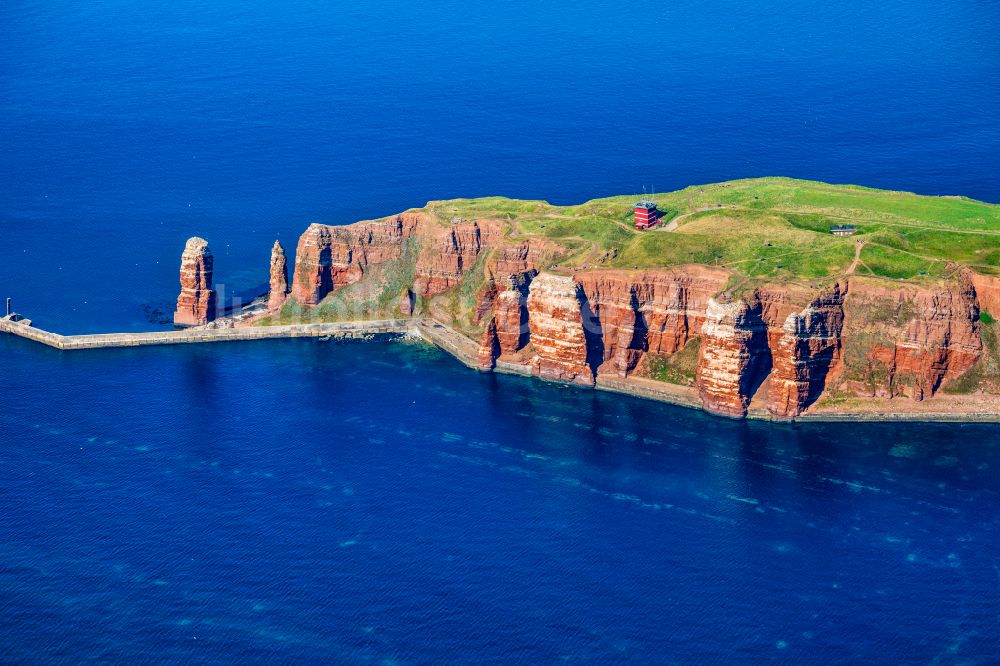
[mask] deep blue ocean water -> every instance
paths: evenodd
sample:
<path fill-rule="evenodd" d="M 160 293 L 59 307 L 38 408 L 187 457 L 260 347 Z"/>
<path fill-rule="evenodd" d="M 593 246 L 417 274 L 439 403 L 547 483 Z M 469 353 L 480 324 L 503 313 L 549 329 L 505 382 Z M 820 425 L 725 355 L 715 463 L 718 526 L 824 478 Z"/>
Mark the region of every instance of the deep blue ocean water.
<path fill-rule="evenodd" d="M 642 400 L 468 372 L 443 353 L 416 343 L 288 341 L 62 353 L 0 336 L 0 663 L 556 663 L 996 663 L 1000 658 L 1000 427 L 981 425 L 776 425 L 732 422 Z M 214 247 L 217 280 L 231 294 L 263 283 L 274 238 L 291 247 L 309 221 L 340 223 L 396 212 L 432 199 L 498 194 L 570 204 L 599 196 L 753 176 L 783 175 L 1000 201 L 1000 5 L 994 2 L 747 2 L 469 2 L 59 1 L 10 0 L 0 6 L 0 293 L 44 327 L 66 333 L 157 328 L 143 309 L 172 307 L 184 239 L 202 234 Z"/>
<path fill-rule="evenodd" d="M 999 429 L 982 425 L 817 425 L 793 427 L 734 422 L 634 398 L 462 371 L 450 357 L 423 344 L 270 342 L 60 354 L 4 337 L 0 352 L 18 381 L 4 393 L 0 466 L 0 661 L 76 663 L 80 660 L 325 663 L 655 663 L 674 662 L 921 663 L 996 662 L 1000 599 Z"/>

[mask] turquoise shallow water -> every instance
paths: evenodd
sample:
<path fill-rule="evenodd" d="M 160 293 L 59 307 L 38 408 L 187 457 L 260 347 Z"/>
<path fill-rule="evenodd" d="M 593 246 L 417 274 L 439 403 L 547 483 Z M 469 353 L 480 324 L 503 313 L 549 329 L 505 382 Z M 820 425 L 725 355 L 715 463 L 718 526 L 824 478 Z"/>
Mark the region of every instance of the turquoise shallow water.
<path fill-rule="evenodd" d="M 29 663 L 831 663 L 993 663 L 999 659 L 1000 557 L 997 506 L 1000 429 L 984 425 L 776 425 L 732 422 L 640 400 L 470 372 L 433 348 L 384 342 L 342 345 L 297 341 L 60 353 L 2 336 L 0 356 L 0 662 Z M 189 235 L 206 236 L 215 251 L 217 280 L 229 295 L 263 283 L 274 238 L 290 248 L 309 221 L 340 223 L 396 212 L 432 199 L 498 194 L 572 204 L 598 196 L 752 176 L 784 175 L 1000 201 L 1000 56 L 995 2 L 523 2 L 297 2 L 168 0 L 12 1 L 0 7 L 0 291 L 43 327 L 66 333 L 161 328 L 146 311 L 173 308 L 179 253 Z"/>
<path fill-rule="evenodd" d="M 0 661 L 376 663 L 505 662 L 540 663 L 760 662 L 987 663 L 997 657 L 996 617 L 1000 602 L 997 500 L 1000 427 L 983 425 L 775 425 L 721 420 L 693 411 L 610 394 L 469 372 L 442 352 L 417 343 L 326 344 L 294 340 L 60 354 L 16 339 L 2 338 L 0 352 L 12 381 L 3 391 L 0 510 Z"/>

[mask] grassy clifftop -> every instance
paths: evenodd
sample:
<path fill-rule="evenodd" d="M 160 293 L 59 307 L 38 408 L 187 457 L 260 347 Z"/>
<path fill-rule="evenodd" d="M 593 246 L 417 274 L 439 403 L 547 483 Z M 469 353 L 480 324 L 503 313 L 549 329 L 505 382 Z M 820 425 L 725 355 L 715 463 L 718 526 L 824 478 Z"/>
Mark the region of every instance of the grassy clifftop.
<path fill-rule="evenodd" d="M 749 279 L 816 281 L 849 273 L 907 280 L 922 280 L 948 276 L 959 263 L 985 274 L 1000 275 L 1000 206 L 959 197 L 936 197 L 783 178 L 761 178 L 690 187 L 680 191 L 653 195 L 665 216 L 660 228 L 638 233 L 632 225 L 633 195 L 597 199 L 575 206 L 553 206 L 543 201 L 522 201 L 497 197 L 430 202 L 424 209 L 445 222 L 454 218 L 496 218 L 509 221 L 512 238 L 545 237 L 567 248 L 561 266 L 644 268 L 696 263 L 719 265 Z M 859 231 L 854 237 L 836 238 L 829 233 L 831 224 L 855 224 Z M 669 222 L 677 223 L 674 231 L 663 230 Z"/>

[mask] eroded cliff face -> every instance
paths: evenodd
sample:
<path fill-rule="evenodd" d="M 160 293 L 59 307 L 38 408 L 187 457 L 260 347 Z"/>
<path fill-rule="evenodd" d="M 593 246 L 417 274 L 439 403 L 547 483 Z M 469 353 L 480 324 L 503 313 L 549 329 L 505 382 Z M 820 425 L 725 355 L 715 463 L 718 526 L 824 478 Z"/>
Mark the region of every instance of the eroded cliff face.
<path fill-rule="evenodd" d="M 496 320 L 491 320 L 485 328 L 478 354 L 478 361 L 479 369 L 483 371 L 488 371 L 493 370 L 496 366 L 496 362 L 501 352 L 500 343 L 498 338 Z"/>
<path fill-rule="evenodd" d="M 472 323 L 478 324 L 492 315 L 498 343 L 497 354 L 513 354 L 528 344 L 530 337 L 527 302 L 531 282 L 538 273 L 544 254 L 543 249 L 538 245 L 526 241 L 513 246 L 502 246 L 497 249 L 485 267 L 486 284 L 478 294 Z"/>
<path fill-rule="evenodd" d="M 405 241 L 413 235 L 423 216 L 418 213 L 406 213 L 386 220 L 363 222 L 343 226 L 311 225 L 299 240 L 296 253 L 292 295 L 300 304 L 310 306 L 318 304 L 332 291 L 360 280 L 370 264 L 376 264 L 400 259 Z"/>
<path fill-rule="evenodd" d="M 372 275 L 363 294 L 390 315 L 438 317 L 479 341 L 478 367 L 494 370 L 498 361 L 523 366 L 544 379 L 588 385 L 603 377 L 620 380 L 640 371 L 649 378 L 678 376 L 649 368 L 688 346 L 683 381 L 692 382 L 706 410 L 733 417 L 745 416 L 749 408 L 781 418 L 795 418 L 826 394 L 926 399 L 973 367 L 982 354 L 979 309 L 1000 310 L 1000 280 L 964 270 L 959 278 L 926 287 L 854 277 L 823 286 L 764 284 L 733 298 L 726 289 L 731 276 L 727 271 L 699 265 L 657 270 L 591 269 L 561 275 L 542 270 L 560 252 L 542 240 L 512 241 L 500 220 L 463 221 L 449 225 L 420 212 L 342 227 L 312 225 L 299 241 L 292 297 L 304 306 L 316 305 L 332 292 Z M 280 261 L 272 256 L 272 292 L 280 290 Z M 395 266 L 392 270 L 375 271 L 378 266 Z"/>
<path fill-rule="evenodd" d="M 277 310 L 284 304 L 288 293 L 288 272 L 285 252 L 279 241 L 276 240 L 272 249 L 270 265 L 270 275 L 269 280 L 270 290 L 268 302 L 268 309 Z"/>
<path fill-rule="evenodd" d="M 980 310 L 987 313 L 992 320 L 1000 320 L 1000 277 L 987 276 L 978 274 L 972 271 L 964 270 L 962 276 L 965 281 L 972 284 L 975 291 Z"/>
<path fill-rule="evenodd" d="M 527 303 L 531 343 L 535 356 L 530 360 L 535 374 L 544 379 L 588 385 L 594 385 L 594 372 L 587 362 L 587 342 L 582 315 L 580 290 L 572 277 L 543 273 L 531 281 Z"/>
<path fill-rule="evenodd" d="M 506 279 L 504 287 L 497 295 L 494 316 L 501 353 L 511 354 L 521 350 L 530 340 L 530 330 L 528 304 L 529 291 L 535 273 L 529 271 L 510 276 Z"/>
<path fill-rule="evenodd" d="M 174 324 L 180 326 L 192 326 L 205 324 L 215 319 L 217 308 L 217 297 L 213 287 L 213 257 L 206 240 L 198 237 L 192 237 L 187 242 L 181 258 L 180 275 L 181 288 L 174 317 Z"/>
<path fill-rule="evenodd" d="M 597 357 L 598 371 L 624 377 L 634 369 L 645 353 L 673 354 L 701 332 L 709 299 L 725 285 L 728 276 L 726 272 L 698 266 L 675 270 L 632 272 L 624 271 L 590 271 L 577 273 L 576 278 L 586 297 L 585 313 L 593 325 L 595 341 L 591 355 Z"/>
<path fill-rule="evenodd" d="M 775 416 L 786 418 L 797 416 L 817 399 L 825 388 L 829 377 L 839 369 L 842 346 L 841 341 L 844 319 L 844 303 L 848 285 L 837 283 L 829 290 L 821 294 L 801 311 L 788 314 L 777 335 L 769 335 L 772 363 L 767 409 Z"/>
<path fill-rule="evenodd" d="M 405 287 L 400 294 L 399 305 L 399 313 L 404 317 L 410 317 L 413 315 L 415 302 L 415 296 L 411 289 Z"/>
<path fill-rule="evenodd" d="M 933 288 L 907 287 L 892 289 L 866 281 L 855 281 L 845 305 L 844 339 L 846 374 L 845 388 L 859 394 L 891 398 L 902 395 L 921 400 L 931 397 L 944 383 L 958 378 L 974 365 L 982 352 L 982 341 L 979 331 L 979 303 L 974 283 L 964 280 L 942 283 Z"/>
<path fill-rule="evenodd" d="M 403 214 L 384 220 L 341 226 L 312 224 L 299 240 L 296 255 L 292 294 L 297 303 L 308 306 L 317 305 L 329 294 L 343 287 L 360 281 L 371 267 L 400 260 L 408 243 L 412 242 L 414 251 L 413 280 L 409 287 L 414 298 L 431 298 L 456 286 L 486 251 L 498 243 L 501 231 L 499 221 L 483 220 L 444 226 L 421 212 Z M 400 306 L 405 311 L 406 307 L 401 301 Z"/>
<path fill-rule="evenodd" d="M 771 368 L 771 355 L 768 343 L 768 327 L 762 317 L 763 307 L 759 298 L 722 303 L 714 298 L 709 300 L 701 332 L 702 336 L 696 383 L 702 403 L 706 410 L 722 415 L 737 417 L 744 417 L 750 401 Z"/>
<path fill-rule="evenodd" d="M 416 266 L 417 276 L 414 285 L 415 292 L 424 297 L 431 297 L 446 291 L 459 283 L 464 275 L 477 261 L 483 252 L 496 244 L 500 236 L 498 223 L 487 220 L 468 223 L 453 224 L 447 229 L 442 229 L 438 226 L 425 225 L 423 229 L 424 246 Z"/>

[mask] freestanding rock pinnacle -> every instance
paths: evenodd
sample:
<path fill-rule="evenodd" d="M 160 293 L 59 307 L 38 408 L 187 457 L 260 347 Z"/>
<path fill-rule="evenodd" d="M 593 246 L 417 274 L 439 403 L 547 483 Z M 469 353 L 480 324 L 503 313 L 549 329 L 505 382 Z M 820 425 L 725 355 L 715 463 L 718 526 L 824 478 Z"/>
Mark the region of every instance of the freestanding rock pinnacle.
<path fill-rule="evenodd" d="M 187 241 L 181 260 L 180 275 L 181 290 L 177 302 L 177 309 L 174 314 L 174 324 L 180 326 L 192 326 L 205 324 L 215 319 L 217 297 L 212 285 L 213 267 L 213 257 L 205 239 L 194 237 Z"/>
<path fill-rule="evenodd" d="M 276 240 L 272 249 L 270 268 L 270 293 L 268 303 L 268 308 L 274 310 L 279 309 L 284 303 L 289 290 L 288 287 L 288 281 L 287 262 L 285 252 L 280 242 Z"/>

